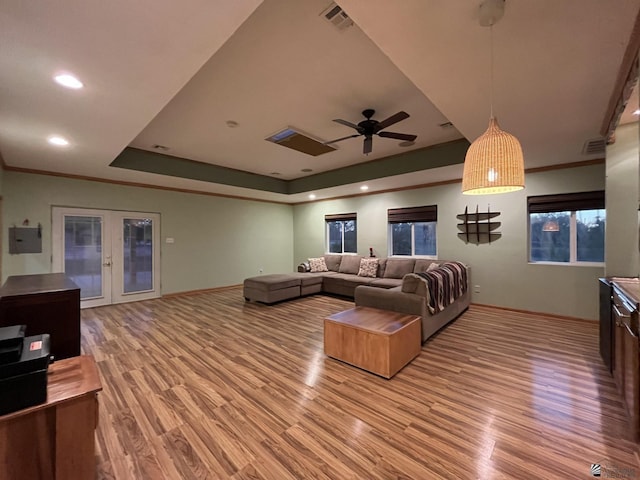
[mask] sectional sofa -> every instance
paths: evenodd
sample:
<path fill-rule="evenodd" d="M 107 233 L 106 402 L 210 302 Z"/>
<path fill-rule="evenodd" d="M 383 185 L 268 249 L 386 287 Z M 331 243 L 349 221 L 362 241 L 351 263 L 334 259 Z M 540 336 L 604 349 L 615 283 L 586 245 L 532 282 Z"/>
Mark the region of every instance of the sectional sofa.
<path fill-rule="evenodd" d="M 372 261 L 357 255 L 342 255 L 328 254 L 299 264 L 297 273 L 266 275 L 245 279 L 243 292 L 245 299 L 271 303 L 316 293 L 328 293 L 354 298 L 356 306 L 364 306 L 420 316 L 422 320 L 422 342 L 467 309 L 470 303 L 470 272 L 468 267 L 458 263 L 440 260 L 405 258 L 389 258 L 377 259 L 376 269 L 363 269 L 363 265 Z M 453 285 L 452 271 L 462 271 L 463 275 L 457 274 L 458 292 L 449 292 L 449 284 Z M 446 290 L 443 294 L 443 282 Z M 428 275 L 427 270 L 433 271 Z"/>

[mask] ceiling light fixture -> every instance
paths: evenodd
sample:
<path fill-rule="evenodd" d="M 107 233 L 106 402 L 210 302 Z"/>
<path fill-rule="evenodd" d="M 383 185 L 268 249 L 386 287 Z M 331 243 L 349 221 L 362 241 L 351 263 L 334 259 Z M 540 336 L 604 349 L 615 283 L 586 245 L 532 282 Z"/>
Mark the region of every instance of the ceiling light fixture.
<path fill-rule="evenodd" d="M 69 141 L 64 138 L 60 136 L 55 135 L 53 136 L 48 137 L 48 142 L 53 145 L 58 146 L 65 146 L 69 145 Z"/>
<path fill-rule="evenodd" d="M 462 183 L 462 194 L 475 195 L 505 193 L 524 189 L 524 162 L 522 150 L 520 143 L 516 137 L 500 129 L 493 112 L 493 77 L 494 73 L 493 58 L 493 25 L 503 16 L 505 0 L 485 0 L 480 6 L 480 26 L 490 27 L 491 59 L 491 66 L 490 97 L 491 113 L 488 129 L 470 145 L 465 158 Z"/>
<path fill-rule="evenodd" d="M 316 197 L 316 195 L 314 194 L 309 194 L 308 197 L 309 199 L 314 200 Z"/>
<path fill-rule="evenodd" d="M 59 84 L 67 88 L 74 89 L 81 89 L 84 85 L 78 78 L 73 75 L 66 73 L 63 74 L 59 74 L 54 77 L 54 80 Z"/>
<path fill-rule="evenodd" d="M 360 188 L 360 190 L 365 191 L 366 191 L 370 188 L 366 185 L 362 185 Z"/>
<path fill-rule="evenodd" d="M 227 122 L 226 120 L 226 125 L 230 128 L 235 128 L 239 126 L 238 122 L 232 120 L 228 120 Z"/>
<path fill-rule="evenodd" d="M 640 109 L 636 109 L 633 113 L 633 115 L 637 115 L 636 116 L 640 115 Z"/>

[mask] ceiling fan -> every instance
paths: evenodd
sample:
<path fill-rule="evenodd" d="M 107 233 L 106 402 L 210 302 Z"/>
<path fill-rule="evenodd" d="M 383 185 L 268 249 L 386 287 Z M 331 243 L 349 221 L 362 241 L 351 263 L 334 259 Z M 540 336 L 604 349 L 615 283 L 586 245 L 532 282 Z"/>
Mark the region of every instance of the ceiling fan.
<path fill-rule="evenodd" d="M 366 109 L 361 114 L 367 119 L 362 121 L 357 124 L 341 119 L 335 119 L 332 121 L 355 129 L 358 133 L 323 143 L 326 145 L 332 144 L 344 140 L 360 136 L 364 136 L 363 154 L 369 154 L 372 150 L 372 139 L 373 135 L 377 135 L 381 137 L 413 142 L 417 137 L 416 135 L 382 131 L 386 128 L 407 118 L 409 118 L 409 114 L 403 111 L 397 113 L 382 121 L 378 121 L 371 118 L 375 114 L 375 110 L 371 109 Z"/>

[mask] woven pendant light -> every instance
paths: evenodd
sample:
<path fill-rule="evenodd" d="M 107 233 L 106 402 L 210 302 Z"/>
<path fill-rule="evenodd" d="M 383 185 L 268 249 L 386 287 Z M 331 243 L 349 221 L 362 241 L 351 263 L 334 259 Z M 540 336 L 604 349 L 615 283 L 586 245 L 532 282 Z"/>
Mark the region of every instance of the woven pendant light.
<path fill-rule="evenodd" d="M 480 7 L 480 25 L 490 27 L 491 35 L 491 114 L 488 129 L 470 145 L 465 158 L 462 183 L 462 193 L 469 195 L 479 195 L 505 193 L 524 189 L 524 160 L 521 146 L 516 137 L 500 129 L 496 119 L 493 114 L 493 26 L 502 16 L 504 12 L 504 0 L 486 0 Z"/>
<path fill-rule="evenodd" d="M 516 137 L 500 129 L 496 119 L 493 116 L 490 120 L 488 129 L 470 145 L 465 158 L 462 185 L 463 194 L 476 195 L 504 193 L 524 189 L 524 160 L 521 146 Z"/>

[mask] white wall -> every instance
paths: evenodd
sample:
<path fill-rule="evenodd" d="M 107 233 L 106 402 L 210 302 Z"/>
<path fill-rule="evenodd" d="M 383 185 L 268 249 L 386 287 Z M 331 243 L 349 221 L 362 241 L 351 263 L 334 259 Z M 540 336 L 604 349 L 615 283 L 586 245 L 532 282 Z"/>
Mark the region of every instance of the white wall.
<path fill-rule="evenodd" d="M 391 208 L 438 204 L 438 258 L 443 259 L 458 260 L 469 264 L 472 269 L 472 284 L 480 286 L 480 293 L 473 293 L 472 302 L 588 319 L 598 319 L 598 277 L 603 275 L 604 267 L 529 264 L 528 260 L 526 196 L 599 190 L 605 187 L 605 166 L 601 164 L 577 168 L 554 170 L 526 175 L 525 191 L 499 195 L 474 197 L 461 195 L 460 183 L 389 193 L 364 195 L 350 198 L 302 204 L 294 207 L 294 263 L 325 252 L 325 214 L 358 212 L 358 254 L 368 255 L 368 248 L 373 247 L 377 256 L 387 257 L 387 209 Z M 480 211 L 486 210 L 489 203 L 492 211 L 500 211 L 501 215 L 494 220 L 501 222 L 501 238 L 490 244 L 467 244 L 457 236 L 457 214 L 463 213 L 466 205 L 473 212 L 478 204 Z"/>
<path fill-rule="evenodd" d="M 6 171 L 3 180 L 3 282 L 7 276 L 51 272 L 51 206 L 59 206 L 151 212 L 161 213 L 161 288 L 163 294 L 239 284 L 247 277 L 258 275 L 260 267 L 267 273 L 292 271 L 293 229 L 291 206 L 169 191 Z M 8 227 L 21 224 L 26 217 L 32 225 L 43 224 L 43 252 L 39 254 L 8 255 Z M 165 237 L 174 237 L 175 244 L 164 244 Z"/>
<path fill-rule="evenodd" d="M 640 269 L 640 263 L 638 245 L 638 199 L 640 194 L 639 129 L 640 123 L 636 122 L 619 127 L 615 133 L 615 142 L 607 146 L 606 161 L 606 208 L 607 212 L 606 229 L 606 245 L 605 256 L 607 276 L 637 276 Z"/>

